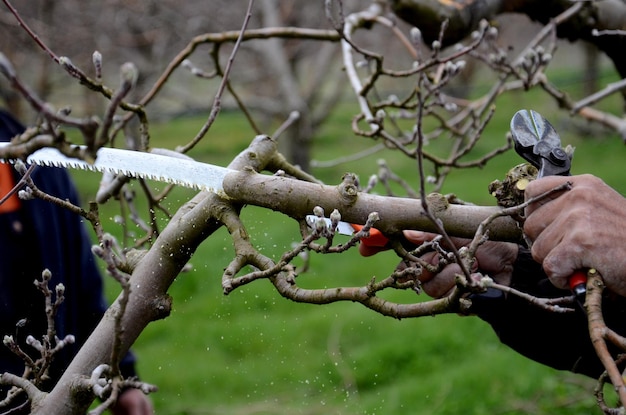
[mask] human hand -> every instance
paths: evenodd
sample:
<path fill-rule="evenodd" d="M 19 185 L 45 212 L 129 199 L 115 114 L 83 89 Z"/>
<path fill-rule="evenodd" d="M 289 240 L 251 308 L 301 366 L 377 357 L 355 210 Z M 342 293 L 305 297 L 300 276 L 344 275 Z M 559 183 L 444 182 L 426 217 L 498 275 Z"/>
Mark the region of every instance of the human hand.
<path fill-rule="evenodd" d="M 554 285 L 560 288 L 568 288 L 568 279 L 575 271 L 592 268 L 598 270 L 609 289 L 626 297 L 626 257 L 623 250 L 626 245 L 626 236 L 623 229 L 626 224 L 626 199 L 600 179 L 591 175 L 568 176 L 549 176 L 530 182 L 525 191 L 526 200 L 540 195 L 568 181 L 572 183 L 572 189 L 556 193 L 528 206 L 526 210 L 525 233 L 533 242 L 531 252 L 534 260 L 542 264 L 544 270 Z"/>
<path fill-rule="evenodd" d="M 153 407 L 151 402 L 147 396 L 143 392 L 138 389 L 130 388 L 125 390 L 120 394 L 116 403 L 111 409 L 112 415 L 153 415 L 154 413 Z"/>
<path fill-rule="evenodd" d="M 476 269 L 470 271 L 474 272 L 477 270 L 490 277 L 499 284 L 509 285 L 513 270 L 513 266 L 518 254 L 518 246 L 512 243 L 487 241 L 476 250 Z M 454 263 L 448 265 L 435 275 L 424 268 L 419 278 L 423 289 L 429 296 L 439 298 L 448 294 L 455 286 L 457 274 L 462 273 L 459 264 Z M 416 245 L 420 245 L 435 238 L 437 234 L 408 230 L 403 232 L 406 239 Z M 435 252 L 429 252 L 420 257 L 425 261 L 435 265 L 439 259 L 439 254 Z M 468 239 L 458 238 L 451 238 L 456 250 L 472 242 Z"/>

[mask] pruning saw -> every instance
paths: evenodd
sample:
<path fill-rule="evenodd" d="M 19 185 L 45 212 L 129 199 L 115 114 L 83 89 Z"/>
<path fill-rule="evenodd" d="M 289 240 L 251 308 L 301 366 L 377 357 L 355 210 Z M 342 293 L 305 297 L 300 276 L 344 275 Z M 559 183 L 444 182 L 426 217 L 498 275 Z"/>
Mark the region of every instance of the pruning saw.
<path fill-rule="evenodd" d="M 49 167 L 56 167 L 77 169 L 104 173 L 106 172 L 129 177 L 153 180 L 216 193 L 223 193 L 223 181 L 226 175 L 237 171 L 220 166 L 198 162 L 191 159 L 175 157 L 152 153 L 104 147 L 98 150 L 96 160 L 92 163 L 66 156 L 55 148 L 46 147 L 38 150 L 28 156 L 26 163 Z M 77 153 L 85 150 L 86 146 L 73 146 L 73 150 Z M 0 149 L 7 147 L 10 143 L 0 143 Z"/>
<path fill-rule="evenodd" d="M 288 178 L 262 175 L 250 176 L 244 183 L 238 184 L 233 180 L 249 173 L 220 166 L 199 162 L 189 158 L 182 158 L 168 155 L 111 148 L 98 149 L 96 160 L 89 162 L 65 155 L 55 148 L 43 148 L 34 152 L 26 158 L 25 162 L 42 166 L 68 168 L 120 175 L 169 183 L 203 191 L 209 191 L 229 199 L 231 192 L 245 204 L 248 196 L 244 190 L 255 183 L 259 186 L 265 186 L 269 189 L 276 185 L 284 185 L 292 188 L 292 195 L 299 194 L 307 200 L 291 203 L 292 210 L 312 224 L 318 217 L 306 217 L 317 204 L 330 208 L 333 203 L 334 197 L 321 193 L 319 199 L 306 197 L 306 189 L 317 192 L 319 184 L 303 182 L 296 185 L 283 183 Z M 422 229 L 426 231 L 434 231 L 431 221 L 421 212 L 419 203 L 403 198 L 394 198 L 393 203 L 380 205 L 379 196 L 367 194 L 362 194 L 351 204 L 352 212 L 344 212 L 344 221 L 335 229 L 339 233 L 352 235 L 362 227 L 357 223 L 365 223 L 364 216 L 372 212 L 371 206 L 376 205 L 381 217 L 377 225 L 380 229 L 370 229 L 370 238 L 361 238 L 362 243 L 383 245 L 387 243 L 386 232 L 394 233 L 402 229 Z M 497 206 L 467 206 L 449 205 L 443 210 L 437 213 L 446 226 L 454 227 L 454 236 L 465 237 L 472 235 L 483 220 L 500 210 Z M 519 229 L 511 218 L 497 218 L 490 227 L 491 236 L 497 240 L 519 240 Z M 267 197 L 253 200 L 260 206 L 273 206 L 274 198 Z M 85 146 L 71 146 L 70 155 L 87 151 Z M 0 143 L 0 152 L 12 144 Z M 9 158 L 0 162 L 15 162 Z"/>
<path fill-rule="evenodd" d="M 46 147 L 38 150 L 28 156 L 26 163 L 47 167 L 55 167 L 76 169 L 103 173 L 107 172 L 128 177 L 152 180 L 224 195 L 223 183 L 225 176 L 238 171 L 212 164 L 198 162 L 189 158 L 174 157 L 160 154 L 105 147 L 98 149 L 96 160 L 92 163 L 83 160 L 66 156 L 55 148 Z M 373 246 L 384 246 L 388 241 L 379 230 L 372 228 L 370 232 L 370 237 L 362 239 L 363 243 Z M 340 221 L 337 226 L 336 231 L 344 235 L 352 235 L 364 226 Z M 305 219 L 311 228 L 319 218 L 313 215 L 307 215 Z M 86 146 L 73 146 L 73 152 L 86 151 Z M 0 149 L 7 147 L 10 143 L 0 143 Z M 330 219 L 324 218 L 328 223 L 330 227 Z M 8 161 L 0 159 L 3 162 Z"/>

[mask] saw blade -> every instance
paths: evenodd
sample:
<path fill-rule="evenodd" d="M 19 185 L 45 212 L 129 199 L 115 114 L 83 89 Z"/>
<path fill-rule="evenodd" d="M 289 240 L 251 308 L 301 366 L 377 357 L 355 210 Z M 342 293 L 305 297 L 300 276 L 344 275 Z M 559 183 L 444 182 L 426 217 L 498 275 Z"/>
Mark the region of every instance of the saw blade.
<path fill-rule="evenodd" d="M 236 171 L 224 167 L 198 162 L 190 159 L 174 157 L 151 153 L 111 148 L 102 148 L 98 150 L 96 159 L 93 164 L 79 159 L 67 157 L 55 148 L 41 148 L 27 158 L 27 163 L 43 166 L 68 168 L 100 172 L 109 172 L 130 177 L 153 180 L 216 193 L 223 193 L 223 179 L 227 174 Z M 0 143 L 0 149 L 9 145 L 9 143 Z M 4 162 L 14 162 L 14 160 L 0 160 Z M 76 146 L 84 149 L 84 146 Z"/>
<path fill-rule="evenodd" d="M 354 234 L 354 229 L 351 224 L 340 220 L 337 224 L 336 230 L 339 234 L 346 235 L 350 236 Z M 319 218 L 314 215 L 307 215 L 305 219 L 308 226 L 312 229 L 314 229 L 318 220 L 322 219 L 326 223 L 326 227 L 329 228 L 333 225 L 329 218 Z"/>

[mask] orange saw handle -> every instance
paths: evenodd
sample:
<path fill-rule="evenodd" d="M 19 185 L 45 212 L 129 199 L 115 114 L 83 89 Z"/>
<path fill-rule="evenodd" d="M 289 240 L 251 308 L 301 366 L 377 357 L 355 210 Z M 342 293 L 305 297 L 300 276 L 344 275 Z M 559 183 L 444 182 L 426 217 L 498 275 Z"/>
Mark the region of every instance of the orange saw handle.
<path fill-rule="evenodd" d="M 389 243 L 389 239 L 383 235 L 380 231 L 374 228 L 370 228 L 369 232 L 370 236 L 366 238 L 361 238 L 361 243 L 367 246 L 374 247 L 384 247 Z M 356 232 L 360 231 L 363 227 L 363 225 L 351 224 L 351 225 Z"/>

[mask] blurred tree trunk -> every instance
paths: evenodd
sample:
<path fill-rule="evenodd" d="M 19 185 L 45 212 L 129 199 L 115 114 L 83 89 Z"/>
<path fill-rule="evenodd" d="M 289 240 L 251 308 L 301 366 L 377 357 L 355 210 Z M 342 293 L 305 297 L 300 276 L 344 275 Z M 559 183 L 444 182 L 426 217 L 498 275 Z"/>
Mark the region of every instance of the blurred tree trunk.
<path fill-rule="evenodd" d="M 598 79 L 600 75 L 600 63 L 599 65 L 600 56 L 598 48 L 587 42 L 583 43 L 584 65 L 584 79 L 583 92 L 584 96 L 591 95 L 599 89 L 598 83 Z"/>
<path fill-rule="evenodd" d="M 275 87 L 273 103 L 278 109 L 272 110 L 272 116 L 282 122 L 294 111 L 299 113 L 298 119 L 294 121 L 278 140 L 280 150 L 291 162 L 306 171 L 310 170 L 312 142 L 315 132 L 336 105 L 343 91 L 340 85 L 335 84 L 337 77 L 332 68 L 340 69 L 336 56 L 337 50 L 332 45 L 319 43 L 312 47 L 301 42 L 288 44 L 287 40 L 275 38 L 264 42 L 257 51 L 261 52 L 269 70 L 268 79 Z M 300 16 L 296 9 L 300 5 L 296 2 L 288 4 L 277 0 L 261 0 L 262 23 L 264 27 L 278 27 L 292 25 L 291 21 L 285 23 L 285 19 L 300 20 L 308 16 Z M 262 104 L 258 109 L 264 111 Z M 298 26 L 303 23 L 298 20 Z"/>
<path fill-rule="evenodd" d="M 40 54 L 38 58 L 39 62 L 38 67 L 39 72 L 37 75 L 37 92 L 42 99 L 46 99 L 50 94 L 52 90 L 52 83 L 50 79 L 52 59 L 46 54 Z M 54 22 L 55 0 L 44 0 L 41 4 L 39 14 L 42 24 L 38 32 L 45 38 L 49 37 L 50 28 L 54 27 Z"/>
<path fill-rule="evenodd" d="M 23 119 L 23 100 L 21 95 L 17 94 L 14 90 L 7 87 L 5 83 L 0 80 L 0 99 L 2 100 L 7 111 L 14 115 L 19 119 Z"/>
<path fill-rule="evenodd" d="M 286 120 L 292 111 L 298 111 L 301 116 L 284 132 L 285 136 L 279 140 L 281 150 L 291 162 L 298 165 L 305 170 L 309 170 L 310 153 L 312 130 L 310 122 L 308 106 L 305 98 L 302 94 L 295 72 L 296 63 L 287 54 L 283 39 L 274 38 L 263 43 L 263 54 L 269 67 L 274 75 L 277 91 L 281 98 L 282 106 L 280 117 Z M 261 0 L 263 27 L 279 27 L 284 25 L 280 13 L 280 5 L 278 0 Z"/>

